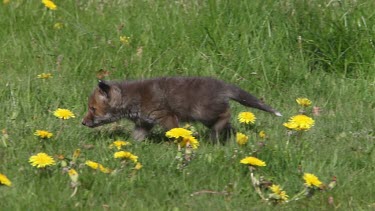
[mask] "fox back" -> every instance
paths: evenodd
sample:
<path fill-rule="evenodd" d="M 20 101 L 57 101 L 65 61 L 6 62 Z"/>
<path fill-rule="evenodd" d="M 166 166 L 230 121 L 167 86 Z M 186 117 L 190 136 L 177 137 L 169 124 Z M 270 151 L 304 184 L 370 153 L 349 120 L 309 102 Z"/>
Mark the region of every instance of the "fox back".
<path fill-rule="evenodd" d="M 135 81 L 112 82 L 100 81 L 89 98 L 88 108 L 88 112 L 83 119 L 82 124 L 89 127 L 95 127 L 121 119 L 126 118 L 134 122 L 135 126 L 133 136 L 137 140 L 143 140 L 147 135 L 154 125 L 158 124 L 168 130 L 179 126 L 179 122 L 194 121 L 200 122 L 212 130 L 211 137 L 216 140 L 221 133 L 228 135 L 232 129 L 229 120 L 230 120 L 229 99 L 235 100 L 245 106 L 255 108 L 281 116 L 279 112 L 266 105 L 255 97 L 238 87 L 213 78 L 203 77 L 169 77 Z"/>

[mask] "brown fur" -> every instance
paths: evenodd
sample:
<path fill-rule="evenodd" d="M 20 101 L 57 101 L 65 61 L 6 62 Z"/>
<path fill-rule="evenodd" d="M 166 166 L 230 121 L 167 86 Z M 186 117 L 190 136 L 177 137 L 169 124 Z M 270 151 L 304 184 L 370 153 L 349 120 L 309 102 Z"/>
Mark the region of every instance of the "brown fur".
<path fill-rule="evenodd" d="M 204 77 L 169 77 L 135 81 L 113 82 L 106 82 L 100 81 L 97 88 L 96 87 L 89 99 L 89 110 L 82 122 L 83 126 L 94 127 L 116 121 L 122 118 L 127 118 L 135 123 L 135 128 L 132 136 L 137 140 L 144 140 L 154 125 L 158 124 L 168 130 L 179 126 L 179 122 L 192 121 L 199 121 L 212 130 L 211 137 L 216 140 L 221 132 L 227 134 L 231 131 L 229 100 L 232 99 L 246 106 L 259 109 L 281 116 L 280 113 L 263 103 L 255 97 L 243 90 L 237 87 L 212 78 Z"/>

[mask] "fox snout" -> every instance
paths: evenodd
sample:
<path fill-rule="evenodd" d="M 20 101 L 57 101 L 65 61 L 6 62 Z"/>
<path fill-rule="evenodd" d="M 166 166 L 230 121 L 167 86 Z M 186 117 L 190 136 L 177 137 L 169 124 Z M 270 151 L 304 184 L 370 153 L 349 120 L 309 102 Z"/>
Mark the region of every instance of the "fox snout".
<path fill-rule="evenodd" d="M 92 128 L 100 126 L 104 124 L 110 123 L 119 120 L 121 117 L 121 115 L 114 115 L 110 113 L 106 113 L 102 115 L 96 115 L 91 111 L 90 110 L 82 120 L 82 125 Z"/>
<path fill-rule="evenodd" d="M 82 120 L 82 125 L 92 128 L 93 127 L 95 127 L 94 121 L 94 117 L 91 112 L 88 112 Z"/>
<path fill-rule="evenodd" d="M 83 125 L 88 127 L 92 127 L 90 128 L 94 127 L 93 121 L 89 120 L 85 117 L 84 119 L 83 117 L 82 124 Z"/>

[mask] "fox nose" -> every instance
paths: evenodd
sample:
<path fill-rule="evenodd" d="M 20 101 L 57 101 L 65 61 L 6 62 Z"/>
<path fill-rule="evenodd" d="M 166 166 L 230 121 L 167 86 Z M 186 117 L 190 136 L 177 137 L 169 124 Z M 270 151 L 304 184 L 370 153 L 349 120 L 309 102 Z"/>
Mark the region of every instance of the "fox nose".
<path fill-rule="evenodd" d="M 93 126 L 93 122 L 92 122 L 89 120 L 87 120 L 83 119 L 81 123 L 83 125 L 87 127 L 88 127 L 92 128 Z"/>

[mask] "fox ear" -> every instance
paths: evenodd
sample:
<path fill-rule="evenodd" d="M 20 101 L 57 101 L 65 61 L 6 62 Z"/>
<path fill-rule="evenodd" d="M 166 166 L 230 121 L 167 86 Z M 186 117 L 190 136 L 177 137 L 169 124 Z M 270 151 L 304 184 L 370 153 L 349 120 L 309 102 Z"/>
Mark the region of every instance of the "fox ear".
<path fill-rule="evenodd" d="M 101 93 L 102 93 L 107 96 L 109 96 L 110 88 L 111 88 L 110 85 L 105 82 L 106 81 L 99 80 L 98 86 L 100 89 Z"/>

